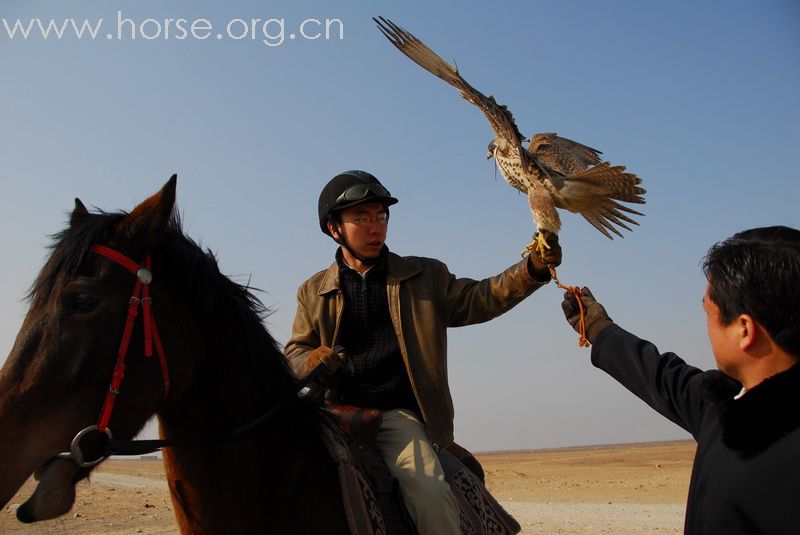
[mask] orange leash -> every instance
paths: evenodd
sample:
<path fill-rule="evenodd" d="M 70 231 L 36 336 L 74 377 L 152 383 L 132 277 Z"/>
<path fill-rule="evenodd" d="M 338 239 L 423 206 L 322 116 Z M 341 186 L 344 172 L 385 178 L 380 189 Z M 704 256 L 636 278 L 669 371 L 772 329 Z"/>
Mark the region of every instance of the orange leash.
<path fill-rule="evenodd" d="M 581 289 L 577 286 L 571 286 L 563 285 L 558 279 L 555 267 L 551 265 L 548 265 L 553 281 L 555 282 L 558 288 L 569 291 L 575 296 L 579 306 L 579 311 L 580 315 L 578 328 L 579 334 L 578 347 L 589 347 L 590 344 L 586 336 L 585 310 L 580 298 L 581 294 Z"/>

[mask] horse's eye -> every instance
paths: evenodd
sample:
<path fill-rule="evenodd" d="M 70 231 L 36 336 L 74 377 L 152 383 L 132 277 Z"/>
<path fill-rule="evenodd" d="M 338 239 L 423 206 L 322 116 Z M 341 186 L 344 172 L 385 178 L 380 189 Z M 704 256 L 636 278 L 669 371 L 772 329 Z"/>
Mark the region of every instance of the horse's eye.
<path fill-rule="evenodd" d="M 71 312 L 77 314 L 82 314 L 90 312 L 97 306 L 97 301 L 91 297 L 86 295 L 76 295 L 72 301 L 71 306 Z"/>
<path fill-rule="evenodd" d="M 66 315 L 79 315 L 91 313 L 98 307 L 101 301 L 98 297 L 101 295 L 97 282 L 93 279 L 85 277 L 78 277 L 69 282 L 59 294 L 60 307 L 62 312 Z"/>

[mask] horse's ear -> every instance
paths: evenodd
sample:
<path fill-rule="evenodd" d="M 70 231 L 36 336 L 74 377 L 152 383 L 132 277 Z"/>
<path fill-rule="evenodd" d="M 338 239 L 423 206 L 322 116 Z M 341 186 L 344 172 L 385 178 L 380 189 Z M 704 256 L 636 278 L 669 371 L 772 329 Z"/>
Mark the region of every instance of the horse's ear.
<path fill-rule="evenodd" d="M 173 175 L 158 192 L 135 207 L 122 223 L 129 237 L 149 242 L 167 228 L 175 206 L 177 175 Z"/>
<path fill-rule="evenodd" d="M 74 198 L 75 206 L 71 214 L 70 219 L 70 226 L 73 226 L 84 219 L 90 215 L 84 204 L 80 200 L 79 198 Z"/>

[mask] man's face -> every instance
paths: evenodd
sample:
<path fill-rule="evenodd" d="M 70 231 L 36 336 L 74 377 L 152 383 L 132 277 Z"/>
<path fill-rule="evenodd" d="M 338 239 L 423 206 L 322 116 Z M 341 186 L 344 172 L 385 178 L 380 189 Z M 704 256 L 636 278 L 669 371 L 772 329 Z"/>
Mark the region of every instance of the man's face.
<path fill-rule="evenodd" d="M 345 209 L 341 213 L 341 223 L 340 227 L 349 246 L 360 256 L 364 258 L 374 258 L 378 256 L 385 242 L 388 226 L 387 216 L 384 206 L 380 203 L 366 203 Z"/>
<path fill-rule="evenodd" d="M 739 379 L 739 350 L 738 332 L 735 321 L 727 325 L 723 325 L 719 307 L 711 298 L 709 294 L 711 286 L 709 282 L 703 300 L 703 306 L 706 316 L 708 336 L 718 369 L 727 375 L 735 379 Z"/>

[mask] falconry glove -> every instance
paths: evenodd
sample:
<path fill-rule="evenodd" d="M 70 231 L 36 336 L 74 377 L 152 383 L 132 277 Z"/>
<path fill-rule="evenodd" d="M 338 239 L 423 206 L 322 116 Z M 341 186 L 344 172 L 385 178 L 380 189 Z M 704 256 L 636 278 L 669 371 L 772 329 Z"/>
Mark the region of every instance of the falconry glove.
<path fill-rule="evenodd" d="M 593 344 L 599 334 L 604 328 L 613 323 L 603 306 L 597 302 L 587 287 L 581 289 L 580 296 L 585 312 L 586 339 Z M 566 291 L 564 295 L 564 299 L 562 303 L 562 309 L 569 324 L 579 333 L 580 311 L 576 296 L 570 291 Z"/>
<path fill-rule="evenodd" d="M 529 270 L 533 278 L 540 282 L 550 281 L 551 275 L 550 267 L 558 267 L 562 261 L 562 252 L 557 235 L 546 231 L 541 232 L 547 242 L 550 248 L 545 250 L 544 257 L 537 254 L 530 254 L 528 257 Z M 534 234 L 533 240 L 536 241 L 536 234 Z"/>

